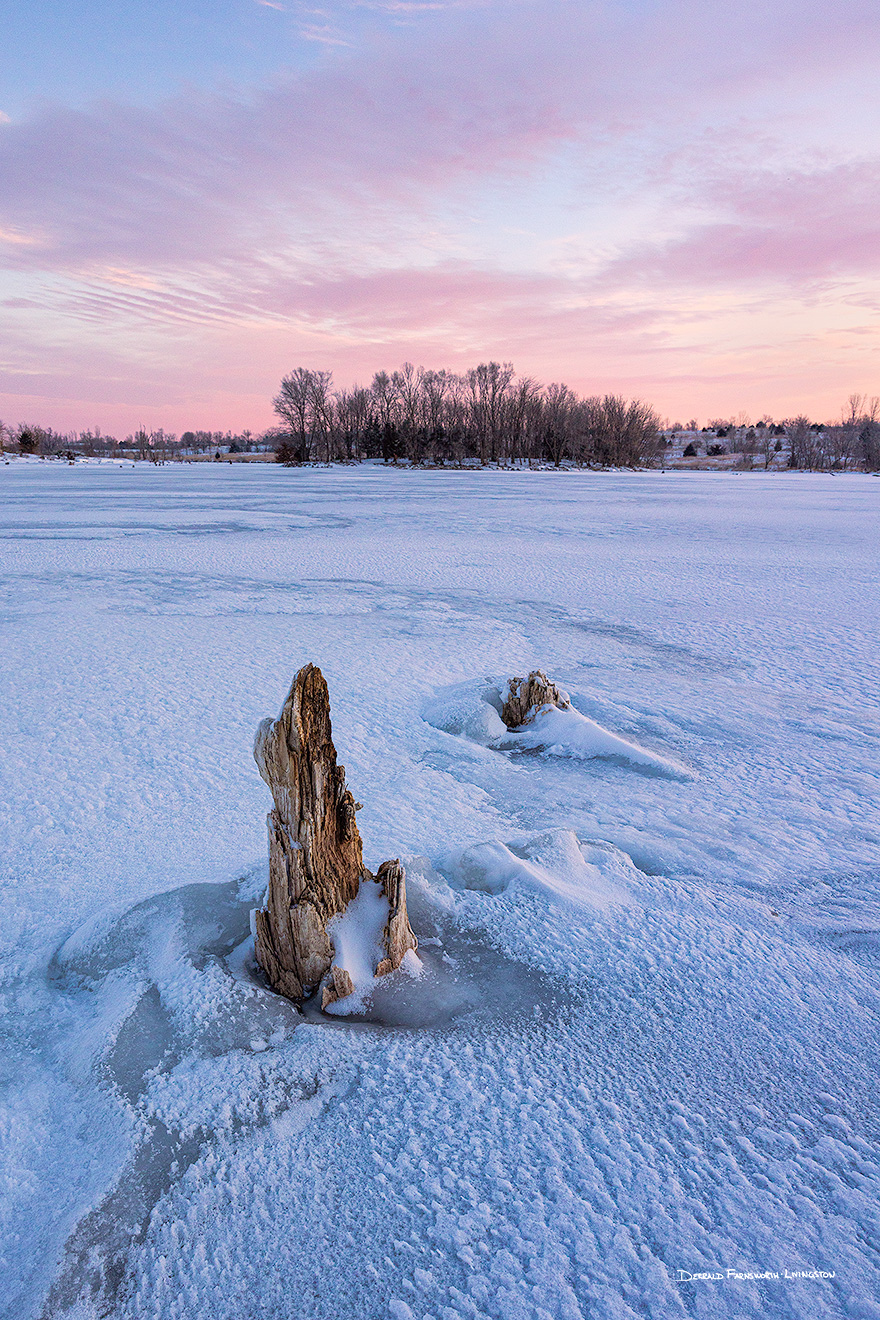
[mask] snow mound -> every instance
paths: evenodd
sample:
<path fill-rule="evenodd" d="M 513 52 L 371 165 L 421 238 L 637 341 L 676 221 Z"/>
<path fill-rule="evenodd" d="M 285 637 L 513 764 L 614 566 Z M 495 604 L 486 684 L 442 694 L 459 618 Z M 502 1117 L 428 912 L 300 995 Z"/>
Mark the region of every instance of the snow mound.
<path fill-rule="evenodd" d="M 555 829 L 515 848 L 498 841 L 478 844 L 463 851 L 454 861 L 451 868 L 453 876 L 464 888 L 494 895 L 539 893 L 559 903 L 597 912 L 619 906 L 638 906 L 636 895 L 639 874 L 629 858 L 611 845 L 580 842 L 574 832 L 566 829 Z"/>
<path fill-rule="evenodd" d="M 515 729 L 508 729 L 500 715 L 508 682 L 506 678 L 485 678 L 440 689 L 423 704 L 422 714 L 427 723 L 444 732 L 496 750 L 520 752 L 539 752 L 546 755 L 582 760 L 601 759 L 618 762 L 661 777 L 686 780 L 696 777 L 693 771 L 669 757 L 647 749 L 610 731 L 573 708 L 541 707 L 527 724 Z"/>
<path fill-rule="evenodd" d="M 380 884 L 371 880 L 365 880 L 361 884 L 357 894 L 344 911 L 328 922 L 328 931 L 334 946 L 334 963 L 348 972 L 356 987 L 367 986 L 374 978 L 375 969 L 382 957 L 382 933 L 389 916 L 389 902 Z"/>
<path fill-rule="evenodd" d="M 573 708 L 563 709 L 548 705 L 537 711 L 530 722 L 514 730 L 507 731 L 503 746 L 540 751 L 556 756 L 566 756 L 579 759 L 604 759 L 617 760 L 663 776 L 685 779 L 694 777 L 690 770 L 669 758 L 648 750 L 611 732 Z"/>

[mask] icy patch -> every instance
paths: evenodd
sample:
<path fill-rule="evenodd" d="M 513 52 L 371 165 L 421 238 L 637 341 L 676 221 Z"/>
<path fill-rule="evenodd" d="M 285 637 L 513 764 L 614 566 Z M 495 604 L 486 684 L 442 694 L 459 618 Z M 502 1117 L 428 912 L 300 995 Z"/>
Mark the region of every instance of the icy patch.
<path fill-rule="evenodd" d="M 501 842 L 484 843 L 466 849 L 452 862 L 452 875 L 467 889 L 497 895 L 510 891 L 515 894 L 539 893 L 558 902 L 593 911 L 604 911 L 616 906 L 631 907 L 639 905 L 635 892 L 639 873 L 627 857 L 611 845 L 580 843 L 572 830 L 558 829 L 531 840 L 515 850 Z"/>
<path fill-rule="evenodd" d="M 300 1005 L 302 1014 L 310 1024 L 347 1030 L 427 1030 L 462 1029 L 475 1030 L 523 1020 L 552 1019 L 561 1007 L 559 987 L 526 962 L 499 949 L 473 922 L 473 914 L 462 910 L 462 893 L 451 888 L 424 857 L 406 857 L 408 910 L 419 939 L 419 953 L 408 952 L 399 968 L 385 977 L 374 978 L 367 994 L 349 997 L 321 1011 L 317 994 Z"/>
<path fill-rule="evenodd" d="M 265 991 L 248 974 L 248 913 L 263 879 L 261 871 L 225 884 L 190 885 L 154 896 L 126 911 L 97 914 L 66 939 L 50 962 L 49 982 L 78 1024 L 64 1064 L 72 1080 L 84 1089 L 98 1081 L 117 1096 L 132 1125 L 130 1151 L 116 1181 L 76 1225 L 66 1243 L 63 1262 L 48 1297 L 45 1315 L 67 1314 L 71 1307 L 94 1304 L 100 1314 L 113 1314 L 123 1285 L 128 1252 L 145 1234 L 156 1204 L 223 1132 L 248 1130 L 326 1089 L 328 1079 L 317 1058 L 300 1048 L 277 1085 L 266 1083 L 273 1071 L 272 1057 L 290 1038 L 300 1018 L 292 1004 Z"/>

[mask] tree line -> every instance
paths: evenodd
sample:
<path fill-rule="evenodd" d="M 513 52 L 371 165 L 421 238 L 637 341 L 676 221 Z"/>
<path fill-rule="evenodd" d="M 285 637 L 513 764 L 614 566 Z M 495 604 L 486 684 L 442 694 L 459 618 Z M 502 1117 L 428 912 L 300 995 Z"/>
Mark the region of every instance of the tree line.
<path fill-rule="evenodd" d="M 259 434 L 246 430 L 240 433 L 202 430 L 184 432 L 179 436 L 162 428 L 152 429 L 141 428 L 121 440 L 96 428 L 82 431 L 58 432 L 49 427 L 26 423 L 10 426 L 0 421 L 0 444 L 22 453 L 48 457 L 101 457 L 114 456 L 162 462 L 210 453 L 243 454 L 273 452 L 277 443 L 277 427 Z"/>
<path fill-rule="evenodd" d="M 282 425 L 276 457 L 286 465 L 382 458 L 386 462 L 407 461 L 415 465 L 517 465 L 574 463 L 607 466 L 638 466 L 656 455 L 661 421 L 650 404 L 613 394 L 582 398 L 565 384 L 542 386 L 529 376 L 517 376 L 511 363 L 488 362 L 460 374 L 444 370 L 430 370 L 407 363 L 395 372 L 377 371 L 369 387 L 332 390 L 332 372 L 298 367 L 283 379 L 272 406 Z"/>
<path fill-rule="evenodd" d="M 700 436 L 693 436 L 684 450 L 684 457 L 699 456 L 701 440 L 709 457 L 730 453 L 741 455 L 742 467 L 752 467 L 751 460 L 757 456 L 768 469 L 776 456 L 781 456 L 784 466 L 793 470 L 815 470 L 838 471 L 857 470 L 880 471 L 880 398 L 855 393 L 849 397 L 838 421 L 825 424 L 814 422 L 802 414 L 778 423 L 766 415 L 753 424 L 743 412 L 736 419 L 718 418 L 710 420 Z M 696 421 L 685 428 L 676 422 L 672 435 L 685 430 L 696 431 Z"/>
<path fill-rule="evenodd" d="M 116 456 L 158 462 L 209 457 L 273 456 L 283 464 L 356 462 L 368 459 L 436 465 L 529 465 L 636 466 L 675 459 L 739 455 L 738 468 L 784 466 L 795 470 L 880 471 L 880 398 L 852 394 L 836 423 L 812 423 L 804 414 L 778 422 L 766 415 L 753 424 L 744 412 L 733 418 L 713 418 L 699 432 L 697 420 L 663 426 L 651 405 L 611 394 L 581 398 L 565 384 L 538 385 L 531 377 L 517 377 L 511 365 L 489 362 L 461 374 L 417 368 L 406 362 L 398 372 L 376 372 L 369 387 L 333 390 L 331 372 L 298 367 L 284 378 L 272 405 L 280 423 L 262 432 L 190 430 L 181 434 L 141 428 L 121 441 L 96 429 L 63 433 L 32 424 L 0 425 L 0 448 L 45 457 Z"/>
<path fill-rule="evenodd" d="M 787 424 L 786 431 L 790 467 L 805 470 L 851 470 L 880 471 L 880 398 L 853 393 L 849 399 L 838 423 L 820 428 L 811 425 L 807 417 L 800 415 Z"/>

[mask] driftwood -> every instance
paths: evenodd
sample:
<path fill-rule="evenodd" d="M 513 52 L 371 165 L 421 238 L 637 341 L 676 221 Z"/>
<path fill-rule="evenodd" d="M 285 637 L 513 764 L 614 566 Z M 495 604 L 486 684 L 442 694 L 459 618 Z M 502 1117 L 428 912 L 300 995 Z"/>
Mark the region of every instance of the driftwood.
<path fill-rule="evenodd" d="M 544 706 L 550 705 L 563 709 L 570 709 L 570 702 L 566 693 L 562 692 L 541 670 L 531 671 L 527 678 L 515 677 L 510 679 L 507 697 L 502 709 L 501 717 L 508 729 L 514 729 L 531 722 L 536 712 Z"/>
<path fill-rule="evenodd" d="M 278 720 L 264 719 L 257 732 L 253 753 L 262 776 L 271 789 L 275 805 L 268 817 L 269 849 L 269 882 L 266 908 L 256 912 L 255 946 L 257 959 L 274 989 L 294 1000 L 301 1000 L 323 982 L 322 1006 L 351 994 L 355 988 L 348 970 L 334 964 L 334 947 L 326 923 L 346 910 L 364 880 L 378 880 L 389 902 L 389 916 L 382 936 L 383 952 L 374 973 L 381 976 L 398 967 L 407 951 L 418 947 L 407 917 L 404 869 L 398 860 L 383 862 L 375 878 L 363 864 L 361 840 L 355 818 L 358 805 L 346 785 L 344 767 L 338 764 L 332 738 L 328 689 L 321 670 L 307 664 L 296 676 Z"/>

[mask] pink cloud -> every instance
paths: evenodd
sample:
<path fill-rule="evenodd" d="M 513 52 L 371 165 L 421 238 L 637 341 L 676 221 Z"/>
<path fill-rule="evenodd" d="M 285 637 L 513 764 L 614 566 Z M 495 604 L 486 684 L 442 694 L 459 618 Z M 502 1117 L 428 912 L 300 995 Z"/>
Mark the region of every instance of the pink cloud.
<path fill-rule="evenodd" d="M 273 250 L 330 219 L 335 227 L 382 218 L 402 203 L 420 211 L 425 199 L 459 176 L 476 176 L 496 165 L 525 160 L 570 131 L 538 73 L 511 79 L 509 69 L 481 79 L 467 51 L 460 62 L 439 51 L 432 65 L 406 59 L 401 65 L 381 50 L 365 60 L 346 59 L 241 98 L 192 94 L 151 110 L 102 103 L 87 111 L 48 107 L 32 122 L 7 126 L 0 137 L 1 224 L 30 237 L 33 255 L 18 250 L 7 257 L 11 264 L 52 266 L 110 259 L 158 262 L 171 266 L 248 251 L 268 242 Z"/>
<path fill-rule="evenodd" d="M 30 122 L 4 126 L 0 138 L 0 223 L 37 240 L 10 253 L 8 261 L 28 267 L 110 260 L 156 262 L 171 266 L 253 250 L 282 250 L 292 234 L 378 223 L 402 204 L 415 222 L 446 188 L 532 165 L 566 142 L 582 143 L 651 131 L 658 123 L 674 136 L 701 111 L 716 114 L 721 85 L 743 104 L 755 86 L 821 66 L 827 70 L 876 37 L 876 18 L 861 0 L 845 0 L 834 9 L 779 0 L 709 14 L 694 0 L 680 0 L 637 14 L 606 5 L 511 3 L 470 13 L 441 12 L 430 27 L 404 31 L 258 91 L 239 96 L 193 92 L 152 109 L 99 103 L 87 111 L 48 106 Z"/>
<path fill-rule="evenodd" d="M 691 287 L 783 282 L 801 285 L 805 292 L 819 281 L 880 273 L 880 159 L 782 173 L 756 169 L 746 175 L 739 171 L 706 182 L 700 192 L 704 207 L 722 213 L 713 223 L 696 223 L 683 237 L 656 245 L 644 244 L 609 265 L 600 283 L 606 288 L 622 281 L 657 281 Z"/>
<path fill-rule="evenodd" d="M 279 317 L 286 306 L 296 310 L 282 326 L 241 321 L 204 323 L 195 342 L 186 323 L 165 323 L 161 339 L 148 339 L 149 353 L 134 355 L 107 330 L 110 313 L 99 306 L 93 321 L 86 322 L 87 341 L 58 347 L 49 356 L 38 341 L 20 352 L 6 375 L 7 399 L 0 399 L 0 417 L 41 416 L 59 427 L 96 422 L 121 434 L 142 423 L 182 430 L 192 426 L 258 428 L 272 422 L 270 402 L 282 374 L 298 363 L 332 369 L 337 383 L 368 382 L 375 370 L 407 360 L 459 370 L 485 359 L 513 360 L 520 370 L 546 382 L 561 378 L 586 394 L 613 388 L 651 398 L 665 412 L 722 413 L 749 407 L 754 413 L 808 410 L 819 416 L 831 415 L 853 386 L 853 345 L 822 331 L 821 318 L 796 317 L 796 326 L 767 323 L 761 315 L 761 342 L 741 343 L 741 318 L 705 308 L 701 317 L 664 294 L 656 302 L 630 306 L 598 301 L 585 285 L 574 298 L 571 283 L 562 279 L 449 266 L 432 272 L 393 272 L 279 289 Z M 857 386 L 869 387 L 870 344 L 866 344 Z M 25 397 L 44 397 L 43 410 L 32 408 Z"/>
<path fill-rule="evenodd" d="M 513 357 L 523 370 L 584 387 L 691 379 L 683 361 L 706 360 L 707 379 L 740 379 L 713 345 L 709 297 L 761 296 L 780 283 L 804 298 L 821 284 L 874 271 L 880 246 L 874 212 L 879 167 L 848 150 L 807 168 L 811 132 L 785 104 L 786 87 L 808 85 L 835 96 L 835 78 L 877 54 L 876 9 L 864 0 L 762 0 L 723 8 L 682 0 L 627 10 L 620 5 L 508 0 L 472 9 L 429 7 L 419 21 L 259 89 L 181 95 L 151 109 L 100 102 L 84 110 L 48 105 L 27 122 L 0 125 L 0 265 L 17 274 L 4 308 L 17 338 L 6 359 L 14 389 L 73 401 L 88 397 L 122 409 L 180 408 L 177 425 L 200 424 L 186 409 L 232 410 L 267 398 L 296 353 L 349 379 L 406 358 L 459 367 L 482 357 Z M 471 232 L 486 231 L 486 216 L 536 232 L 514 271 L 492 255 L 491 231 L 477 256 Z M 585 274 L 558 271 L 538 250 L 572 231 L 586 254 Z M 537 219 L 520 217 L 535 191 L 542 199 Z M 628 216 L 644 204 L 647 216 L 640 229 Z M 654 213 L 663 214 L 663 238 L 655 238 Z"/>

